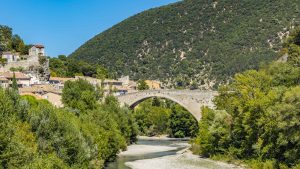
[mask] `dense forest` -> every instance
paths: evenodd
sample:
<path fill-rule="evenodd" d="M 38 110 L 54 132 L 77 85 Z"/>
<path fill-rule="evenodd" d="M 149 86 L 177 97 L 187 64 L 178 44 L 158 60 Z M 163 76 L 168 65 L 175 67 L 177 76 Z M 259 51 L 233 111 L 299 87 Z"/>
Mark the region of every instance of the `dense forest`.
<path fill-rule="evenodd" d="M 276 0 L 272 1 L 268 0 L 263 1 L 243 0 L 209 1 L 211 0 L 185 0 L 177 3 L 146 11 L 129 18 L 104 32 L 91 39 L 70 55 L 71 58 L 83 60 L 93 63 L 99 63 L 106 66 L 109 71 L 119 76 L 124 75 L 130 75 L 134 80 L 143 79 L 149 79 L 160 80 L 170 87 L 184 88 L 193 86 L 195 88 L 213 86 L 217 87 L 219 83 L 227 83 L 235 73 L 244 71 L 248 69 L 258 69 L 260 64 L 263 62 L 267 63 L 277 58 L 276 52 L 281 48 L 281 42 L 284 38 L 294 26 L 299 25 L 300 12 L 300 5 L 299 0 Z"/>
<path fill-rule="evenodd" d="M 102 66 L 97 64 L 89 63 L 82 61 L 75 60 L 64 55 L 60 55 L 57 57 L 49 57 L 49 65 L 50 69 L 51 77 L 65 77 L 84 76 L 88 76 L 100 79 L 111 78 L 115 78 L 110 74 L 106 68 Z"/>
<path fill-rule="evenodd" d="M 126 108 L 121 108 L 114 97 L 107 97 L 103 103 L 97 101 L 102 96 L 100 92 L 87 82 L 82 80 L 72 82 L 67 82 L 63 92 L 63 101 L 66 108 L 56 108 L 45 100 L 37 100 L 31 96 L 19 96 L 17 89 L 0 89 L 0 168 L 48 169 L 59 168 L 102 168 L 106 162 L 114 160 L 117 153 L 121 150 L 125 150 L 127 145 L 136 141 L 137 127 L 130 111 Z"/>
<path fill-rule="evenodd" d="M 193 148 L 194 152 L 206 157 L 211 157 L 215 159 L 224 159 L 231 161 L 238 159 L 248 163 L 251 168 L 256 169 L 263 169 L 278 168 L 282 169 L 291 168 L 300 168 L 300 84 L 300 30 L 298 27 L 286 41 L 282 50 L 284 56 L 287 56 L 287 62 L 274 62 L 268 65 L 264 65 L 258 70 L 249 70 L 235 75 L 232 84 L 219 88 L 219 96 L 215 98 L 216 110 L 205 108 L 202 109 L 202 120 L 200 120 L 198 137 L 194 140 L 194 144 Z"/>
<path fill-rule="evenodd" d="M 135 110 L 134 109 L 133 115 L 137 123 L 139 131 L 139 135 L 153 136 L 160 135 L 167 135 L 171 137 L 179 138 L 188 137 L 193 137 L 197 135 L 198 129 L 198 123 L 196 119 L 189 112 L 179 105 L 169 100 L 162 99 L 156 98 L 152 98 L 154 99 L 149 99 L 139 104 Z"/>

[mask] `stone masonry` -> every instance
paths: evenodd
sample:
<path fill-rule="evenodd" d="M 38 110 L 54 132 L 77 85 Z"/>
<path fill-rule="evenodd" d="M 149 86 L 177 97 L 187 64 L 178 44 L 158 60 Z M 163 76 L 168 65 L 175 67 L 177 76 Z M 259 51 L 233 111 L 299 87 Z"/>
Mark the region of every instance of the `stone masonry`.
<path fill-rule="evenodd" d="M 212 101 L 213 99 L 217 94 L 217 92 L 213 91 L 190 90 L 144 90 L 146 91 L 142 91 L 119 96 L 117 97 L 121 105 L 127 105 L 131 108 L 133 108 L 141 102 L 149 98 L 155 97 L 164 98 L 171 100 L 179 104 L 185 108 L 187 110 L 199 121 L 201 118 L 201 107 L 203 106 L 207 106 L 214 109 L 214 105 Z"/>

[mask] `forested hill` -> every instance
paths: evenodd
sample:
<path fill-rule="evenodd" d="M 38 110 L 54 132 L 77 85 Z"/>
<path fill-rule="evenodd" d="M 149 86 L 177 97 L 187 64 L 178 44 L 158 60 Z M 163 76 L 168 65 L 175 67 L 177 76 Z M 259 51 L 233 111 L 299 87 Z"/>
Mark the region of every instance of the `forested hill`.
<path fill-rule="evenodd" d="M 268 62 L 275 59 L 279 55 L 275 53 L 281 48 L 281 41 L 295 25 L 299 25 L 300 17 L 300 0 L 268 0 L 258 1 L 248 0 L 228 0 L 224 1 L 198 0 L 186 0 L 177 3 L 149 10 L 136 15 L 120 23 L 91 39 L 70 55 L 70 57 L 104 65 L 117 76 L 124 75 L 129 75 L 134 79 L 146 78 L 149 79 L 160 79 L 172 86 L 183 87 L 206 87 L 208 83 L 211 87 L 215 84 L 226 81 L 235 73 L 248 69 L 258 68 L 261 62 Z"/>

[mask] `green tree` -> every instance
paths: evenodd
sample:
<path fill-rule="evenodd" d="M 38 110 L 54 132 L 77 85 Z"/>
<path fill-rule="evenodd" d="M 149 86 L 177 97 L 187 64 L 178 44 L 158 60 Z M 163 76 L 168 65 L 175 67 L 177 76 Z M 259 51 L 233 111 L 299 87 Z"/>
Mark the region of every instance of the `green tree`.
<path fill-rule="evenodd" d="M 95 87 L 91 84 L 85 80 L 81 79 L 79 79 L 73 82 L 71 81 L 67 81 L 64 86 L 62 97 L 62 101 L 64 104 L 66 106 L 84 111 L 88 109 L 92 109 L 96 108 L 97 104 L 98 100 L 99 102 L 100 96 L 98 92 L 97 94 Z"/>
<path fill-rule="evenodd" d="M 97 66 L 96 73 L 96 78 L 98 79 L 102 79 L 102 80 L 106 78 L 108 78 L 108 74 L 107 70 L 103 67 L 101 66 Z"/>
<path fill-rule="evenodd" d="M 64 55 L 58 55 L 58 59 L 62 61 L 67 61 L 67 57 Z"/>
<path fill-rule="evenodd" d="M 103 168 L 106 162 L 114 160 L 118 152 L 126 149 L 127 144 L 135 142 L 137 133 L 135 122 L 131 112 L 126 108 L 121 108 L 115 97 L 109 96 L 104 103 L 96 103 L 91 97 L 87 97 L 85 93 L 90 93 L 94 96 L 98 96 L 96 90 L 85 81 L 75 81 L 66 92 L 74 98 L 72 89 L 82 86 L 84 90 L 79 97 L 78 105 L 84 103 L 89 104 L 85 109 L 81 109 L 80 113 L 76 113 L 81 106 L 69 108 L 56 108 L 50 104 L 47 100 L 38 100 L 31 96 L 19 96 L 18 92 L 12 89 L 0 90 L 0 168 L 21 168 L 25 169 L 38 168 L 60 168 L 64 169 L 71 168 Z"/>
<path fill-rule="evenodd" d="M 300 66 L 300 27 L 298 27 L 294 30 L 293 30 L 289 37 L 284 44 L 285 48 L 289 49 L 288 50 L 288 62 L 289 62 L 297 66 Z"/>
<path fill-rule="evenodd" d="M 140 90 L 148 90 L 149 88 L 149 87 L 145 81 L 146 80 L 139 80 L 138 82 L 137 89 Z"/>
<path fill-rule="evenodd" d="M 0 52 L 7 51 L 11 50 L 11 45 L 12 33 L 12 29 L 9 27 L 4 25 L 0 25 Z"/>
<path fill-rule="evenodd" d="M 13 35 L 12 38 L 12 43 L 11 45 L 13 50 L 14 50 L 21 53 L 22 54 L 26 54 L 24 53 L 25 49 L 25 45 L 23 41 L 20 37 L 19 35 Z"/>
<path fill-rule="evenodd" d="M 173 137 L 179 138 L 186 137 L 195 137 L 198 131 L 198 123 L 196 119 L 187 111 L 182 107 L 178 105 L 176 105 L 172 107 L 172 111 L 169 118 L 169 124 L 170 136 Z"/>
<path fill-rule="evenodd" d="M 12 84 L 12 88 L 13 90 L 18 91 L 18 86 L 17 81 L 15 75 L 15 73 L 13 73 Z"/>
<path fill-rule="evenodd" d="M 187 111 L 176 103 L 162 99 L 155 98 L 144 101 L 137 106 L 134 111 L 134 116 L 138 125 L 140 134 L 150 136 L 160 135 L 163 134 L 167 134 L 172 137 L 194 137 L 198 131 L 198 123 L 192 115 Z"/>
<path fill-rule="evenodd" d="M 232 158 L 251 159 L 250 167 L 259 168 L 267 167 L 276 168 L 297 166 L 299 163 L 299 155 L 300 149 L 299 145 L 300 141 L 297 136 L 299 135 L 299 102 L 300 68 L 291 62 L 285 63 L 274 62 L 272 64 L 262 67 L 259 71 L 251 70 L 236 75 L 232 83 L 224 87 L 220 88 L 219 93 L 215 100 L 218 110 L 203 109 L 203 111 L 199 134 L 195 142 L 196 145 L 194 149 L 201 154 L 210 157 L 216 155 L 225 155 Z"/>
<path fill-rule="evenodd" d="M 230 128 L 232 124 L 232 118 L 229 114 L 224 111 L 217 111 L 206 108 L 202 108 L 202 117 L 200 122 L 199 123 L 199 127 L 200 129 L 197 137 L 195 140 L 195 144 L 199 145 L 198 153 L 206 157 L 209 157 L 215 154 L 220 153 L 226 153 L 226 148 L 229 148 L 230 142 Z"/>
<path fill-rule="evenodd" d="M 5 58 L 0 58 L 0 64 L 3 68 L 7 63 L 7 59 Z"/>

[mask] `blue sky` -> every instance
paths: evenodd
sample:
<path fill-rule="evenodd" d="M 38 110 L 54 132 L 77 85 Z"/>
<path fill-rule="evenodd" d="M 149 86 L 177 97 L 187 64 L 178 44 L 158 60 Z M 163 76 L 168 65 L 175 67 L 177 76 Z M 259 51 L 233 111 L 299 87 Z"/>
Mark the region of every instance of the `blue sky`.
<path fill-rule="evenodd" d="M 1 7 L 0 24 L 10 26 L 13 30 L 14 33 L 20 35 L 27 44 L 45 44 L 47 55 L 54 57 L 60 54 L 68 55 L 89 39 L 101 32 L 107 29 L 121 21 L 133 15 L 148 9 L 164 5 L 178 1 L 179 0 L 0 0 Z"/>

